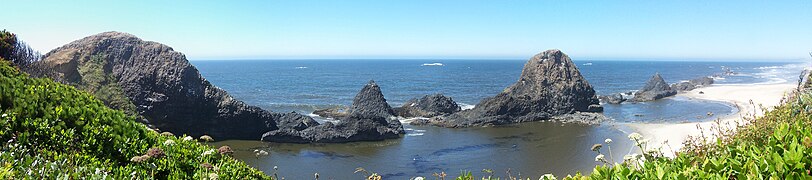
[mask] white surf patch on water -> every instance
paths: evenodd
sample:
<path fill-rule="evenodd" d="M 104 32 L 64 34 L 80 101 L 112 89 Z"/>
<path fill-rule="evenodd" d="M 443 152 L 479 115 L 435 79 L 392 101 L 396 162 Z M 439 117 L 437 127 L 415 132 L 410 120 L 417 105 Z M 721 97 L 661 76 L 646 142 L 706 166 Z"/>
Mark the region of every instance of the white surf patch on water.
<path fill-rule="evenodd" d="M 425 63 L 420 66 L 444 66 L 444 64 L 440 63 Z"/>
<path fill-rule="evenodd" d="M 406 136 L 421 136 L 425 134 L 423 133 L 427 131 L 425 130 L 418 129 L 408 128 L 403 129 L 406 131 Z"/>
<path fill-rule="evenodd" d="M 463 103 L 458 103 L 459 107 L 460 105 L 461 110 L 465 110 L 472 109 L 476 106 L 474 105 Z"/>
<path fill-rule="evenodd" d="M 304 66 L 301 66 L 297 67 L 294 68 L 298 69 L 306 69 L 309 67 Z"/>

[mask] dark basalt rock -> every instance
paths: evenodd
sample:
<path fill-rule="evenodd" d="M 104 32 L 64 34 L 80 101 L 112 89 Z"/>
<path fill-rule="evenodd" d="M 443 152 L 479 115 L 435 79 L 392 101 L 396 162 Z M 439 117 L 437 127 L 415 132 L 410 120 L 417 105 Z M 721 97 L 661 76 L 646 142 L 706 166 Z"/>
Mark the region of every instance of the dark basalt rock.
<path fill-rule="evenodd" d="M 437 117 L 427 121 L 419 121 L 414 124 L 432 124 L 447 127 L 462 127 L 505 124 L 532 121 L 548 120 L 555 116 L 570 114 L 578 112 L 601 112 L 602 108 L 592 86 L 585 80 L 569 57 L 559 50 L 547 50 L 532 57 L 525 65 L 518 81 L 496 96 L 484 99 L 472 109 L 462 111 L 447 116 Z"/>
<path fill-rule="evenodd" d="M 461 111 L 461 107 L 449 97 L 447 97 L 441 94 L 435 94 L 433 95 L 428 95 L 424 96 L 419 99 L 412 99 L 408 101 L 402 106 L 398 108 L 395 108 L 395 111 L 398 116 L 407 117 L 434 117 L 434 116 L 451 114 L 456 112 Z"/>
<path fill-rule="evenodd" d="M 387 103 L 379 87 L 374 81 L 369 81 L 355 97 L 348 115 L 335 124 L 329 122 L 313 127 L 299 131 L 292 129 L 282 129 L 265 133 L 262 139 L 263 141 L 280 142 L 305 143 L 311 142 L 328 143 L 359 141 L 369 141 L 400 138 L 405 132 L 401 124 L 397 119 L 393 118 L 394 112 Z"/>
<path fill-rule="evenodd" d="M 636 102 L 652 101 L 655 100 L 675 95 L 677 94 L 677 91 L 672 89 L 664 80 L 659 73 L 657 73 L 649 79 L 645 86 L 636 92 L 634 97 L 632 100 Z"/>
<path fill-rule="evenodd" d="M 627 99 L 624 98 L 622 94 L 618 93 L 616 93 L 611 95 L 605 96 L 599 96 L 599 98 L 602 102 L 612 104 L 619 104 L 627 100 Z"/>
<path fill-rule="evenodd" d="M 144 41 L 130 34 L 117 32 L 105 32 L 75 41 L 49 52 L 38 65 L 53 72 L 48 74 L 57 81 L 75 85 L 81 80 L 79 66 L 88 61 L 101 58 L 103 62 L 103 75 L 111 77 L 124 94 L 136 107 L 137 112 L 149 125 L 164 131 L 169 131 L 175 134 L 185 134 L 196 136 L 207 134 L 218 139 L 236 139 L 257 140 L 267 131 L 288 128 L 296 130 L 318 125 L 318 123 L 309 117 L 294 113 L 280 114 L 264 110 L 235 99 L 225 91 L 213 85 L 199 74 L 198 70 L 188 61 L 182 53 L 174 51 L 171 47 L 156 42 Z"/>
<path fill-rule="evenodd" d="M 690 91 L 694 89 L 710 85 L 714 83 L 714 82 L 713 78 L 707 77 L 703 77 L 701 78 L 693 79 L 686 82 L 682 82 L 673 84 L 671 85 L 671 89 L 679 91 Z"/>
<path fill-rule="evenodd" d="M 320 109 L 313 111 L 313 114 L 315 114 L 321 117 L 328 118 L 336 119 L 340 119 L 348 116 L 349 114 L 348 110 L 349 111 L 346 107 L 338 106 L 339 107 L 335 107 L 324 109 Z"/>
<path fill-rule="evenodd" d="M 352 105 L 349 112 L 349 118 L 375 118 L 382 117 L 387 118 L 395 115 L 395 112 L 387 102 L 382 93 L 379 86 L 373 81 L 369 81 L 354 98 Z"/>

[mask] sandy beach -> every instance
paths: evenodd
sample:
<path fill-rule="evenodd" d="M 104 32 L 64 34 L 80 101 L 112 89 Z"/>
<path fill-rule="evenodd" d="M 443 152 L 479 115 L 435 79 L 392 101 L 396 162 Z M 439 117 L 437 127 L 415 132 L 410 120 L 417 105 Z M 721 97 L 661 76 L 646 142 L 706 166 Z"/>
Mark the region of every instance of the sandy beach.
<path fill-rule="evenodd" d="M 738 112 L 727 115 L 723 115 L 717 118 L 725 128 L 734 128 L 737 121 L 742 123 L 742 117 L 763 116 L 763 112 L 760 107 L 770 109 L 775 106 L 780 104 L 785 95 L 793 90 L 797 84 L 789 83 L 782 83 L 780 84 L 746 85 L 713 85 L 678 94 L 677 96 L 681 96 L 689 98 L 727 102 L 733 104 L 738 108 Z M 717 125 L 714 120 L 709 122 L 681 123 L 650 123 L 646 124 L 634 123 L 625 124 L 644 136 L 644 140 L 650 138 L 648 143 L 650 148 L 662 147 L 663 152 L 668 156 L 673 156 L 673 152 L 677 151 L 683 147 L 683 142 L 690 136 L 697 136 L 703 134 L 711 134 L 710 128 Z"/>

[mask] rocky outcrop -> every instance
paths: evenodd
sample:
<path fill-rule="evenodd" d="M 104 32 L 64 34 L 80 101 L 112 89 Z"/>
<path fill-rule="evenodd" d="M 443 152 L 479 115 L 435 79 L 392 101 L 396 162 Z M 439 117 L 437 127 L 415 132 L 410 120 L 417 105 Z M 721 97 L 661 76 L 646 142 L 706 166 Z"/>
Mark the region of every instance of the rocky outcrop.
<path fill-rule="evenodd" d="M 144 41 L 130 34 L 117 32 L 105 32 L 75 41 L 49 52 L 39 64 L 43 67 L 53 71 L 51 78 L 74 85 L 85 84 L 96 76 L 104 78 L 96 83 L 105 83 L 110 89 L 119 89 L 130 103 L 134 104 L 137 112 L 144 122 L 163 131 L 198 136 L 205 134 L 221 139 L 240 139 L 255 140 L 260 139 L 265 132 L 284 128 L 295 130 L 302 130 L 319 124 L 311 118 L 295 113 L 273 113 L 237 100 L 222 89 L 216 87 L 200 75 L 197 69 L 189 63 L 183 54 L 175 51 L 170 47 L 156 42 Z"/>
<path fill-rule="evenodd" d="M 418 121 L 414 124 L 432 124 L 447 127 L 462 127 L 505 124 L 532 121 L 548 120 L 554 117 L 579 112 L 601 112 L 602 108 L 592 86 L 583 78 L 578 69 L 567 55 L 558 50 L 547 50 L 532 57 L 525 65 L 518 81 L 496 96 L 484 99 L 475 108 L 425 121 Z"/>
<path fill-rule="evenodd" d="M 432 117 L 441 115 L 445 115 L 455 113 L 461 111 L 461 107 L 451 98 L 445 96 L 441 94 L 435 94 L 433 95 L 428 95 L 424 96 L 419 99 L 414 98 L 408 101 L 400 107 L 395 109 L 396 115 L 403 117 Z"/>
<path fill-rule="evenodd" d="M 336 106 L 338 107 L 333 107 L 325 109 L 318 109 L 313 111 L 313 114 L 326 118 L 339 119 L 346 117 L 349 115 L 349 111 L 346 107 L 340 106 Z"/>
<path fill-rule="evenodd" d="M 707 86 L 713 84 L 714 82 L 713 78 L 707 77 L 703 77 L 701 78 L 693 79 L 686 82 L 682 82 L 673 84 L 669 87 L 674 90 L 681 91 L 690 91 L 694 89 Z"/>
<path fill-rule="evenodd" d="M 600 101 L 611 104 L 619 104 L 627 100 L 621 93 L 616 93 L 611 95 L 605 96 L 599 96 Z"/>
<path fill-rule="evenodd" d="M 379 87 L 374 81 L 369 81 L 355 97 L 348 116 L 344 117 L 336 124 L 328 122 L 318 126 L 299 131 L 291 129 L 282 129 L 265 133 L 262 139 L 263 141 L 300 143 L 317 142 L 331 143 L 340 142 L 381 140 L 398 138 L 405 133 L 401 123 L 394 117 L 394 112 L 385 99 Z"/>
<path fill-rule="evenodd" d="M 632 100 L 636 102 L 640 102 L 651 101 L 667 97 L 672 96 L 677 94 L 677 91 L 672 89 L 664 80 L 659 73 L 654 74 L 647 82 L 644 87 L 637 91 L 632 99 Z"/>

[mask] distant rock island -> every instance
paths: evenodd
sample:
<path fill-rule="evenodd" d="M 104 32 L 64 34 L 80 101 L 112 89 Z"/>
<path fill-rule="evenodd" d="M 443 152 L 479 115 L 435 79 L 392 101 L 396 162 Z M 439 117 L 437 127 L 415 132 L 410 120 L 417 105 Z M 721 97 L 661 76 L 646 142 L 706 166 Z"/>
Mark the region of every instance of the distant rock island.
<path fill-rule="evenodd" d="M 496 125 L 545 120 L 576 121 L 590 123 L 605 119 L 599 112 L 603 110 L 592 86 L 583 78 L 578 69 L 568 56 L 559 50 L 547 50 L 532 57 L 525 65 L 518 81 L 497 95 L 483 100 L 472 109 L 462 111 L 448 115 L 425 120 L 415 121 L 411 124 L 428 124 L 446 127 L 462 127 Z"/>
<path fill-rule="evenodd" d="M 635 93 L 634 98 L 631 100 L 638 102 L 651 101 L 675 95 L 677 94 L 677 91 L 672 89 L 664 80 L 659 73 L 655 73 L 647 82 L 644 87 L 643 87 Z"/>
<path fill-rule="evenodd" d="M 599 96 L 600 102 L 611 104 L 620 104 L 627 101 L 635 103 L 636 102 L 641 102 L 652 101 L 676 95 L 680 92 L 690 91 L 698 88 L 708 86 L 714 83 L 713 78 L 707 77 L 702 77 L 669 85 L 668 84 L 659 73 L 655 73 L 640 90 L 623 93 L 616 93 L 608 95 Z M 630 96 L 633 98 L 627 99 L 625 96 Z"/>
<path fill-rule="evenodd" d="M 401 137 L 405 132 L 401 124 L 394 116 L 394 111 L 387 103 L 379 87 L 374 81 L 369 81 L 355 97 L 347 115 L 342 117 L 338 123 L 334 124 L 329 122 L 310 128 L 304 130 L 300 130 L 285 128 L 269 132 L 263 135 L 262 141 L 300 143 L 317 142 L 332 143 L 339 142 L 362 141 L 374 140 L 395 139 Z"/>

